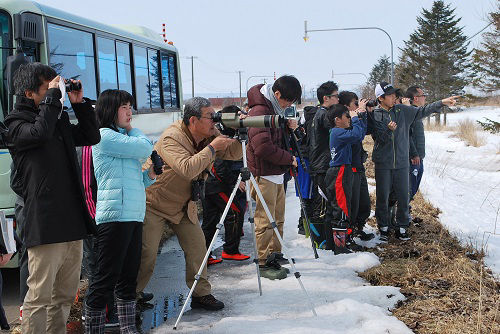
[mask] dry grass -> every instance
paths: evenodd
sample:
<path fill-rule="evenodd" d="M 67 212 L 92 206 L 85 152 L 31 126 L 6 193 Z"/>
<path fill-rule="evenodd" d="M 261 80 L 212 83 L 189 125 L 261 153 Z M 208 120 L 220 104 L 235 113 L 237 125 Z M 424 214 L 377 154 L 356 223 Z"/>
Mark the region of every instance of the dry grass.
<path fill-rule="evenodd" d="M 498 96 L 484 97 L 468 97 L 464 99 L 463 104 L 468 107 L 479 106 L 500 106 L 500 95 L 496 95 Z"/>
<path fill-rule="evenodd" d="M 459 121 L 456 131 L 456 136 L 465 142 L 469 146 L 478 147 L 482 146 L 486 144 L 486 138 L 480 135 L 478 132 L 480 130 L 478 126 L 473 121 L 469 119 L 464 119 L 466 120 Z"/>
<path fill-rule="evenodd" d="M 372 251 L 381 259 L 381 265 L 371 268 L 359 275 L 374 285 L 399 287 L 406 298 L 405 302 L 400 302 L 392 312 L 399 319 L 416 333 L 464 334 L 471 333 L 500 333 L 500 317 L 499 310 L 500 283 L 493 278 L 491 271 L 484 266 L 484 251 L 476 249 L 470 245 L 464 246 L 442 226 L 438 218 L 440 210 L 434 207 L 418 193 L 412 203 L 412 215 L 423 220 L 417 227 L 414 223 L 410 228 L 411 240 L 403 242 L 391 237 L 389 242 Z M 370 138 L 365 138 L 364 146 L 369 154 L 366 173 L 368 177 L 374 174 L 371 158 L 373 142 Z M 375 195 L 371 193 L 372 208 L 375 208 Z M 367 222 L 373 226 L 377 226 L 374 217 Z"/>
<path fill-rule="evenodd" d="M 391 238 L 389 243 L 374 251 L 382 259 L 382 264 L 359 274 L 373 285 L 390 285 L 399 287 L 407 299 L 399 304 L 392 313 L 416 333 L 498 333 L 500 326 L 499 303 L 500 283 L 495 281 L 491 273 L 483 264 L 484 253 L 469 246 L 463 247 L 441 224 L 438 219 L 440 211 L 418 194 L 412 203 L 413 215 L 423 219 L 419 226 L 410 227 L 412 239 L 406 243 Z M 372 217 L 371 224 L 376 224 Z"/>
<path fill-rule="evenodd" d="M 445 131 L 453 131 L 454 129 L 454 127 L 442 124 L 443 123 L 438 124 L 432 121 L 429 123 L 424 122 L 424 127 L 425 131 L 436 131 L 440 132 Z"/>

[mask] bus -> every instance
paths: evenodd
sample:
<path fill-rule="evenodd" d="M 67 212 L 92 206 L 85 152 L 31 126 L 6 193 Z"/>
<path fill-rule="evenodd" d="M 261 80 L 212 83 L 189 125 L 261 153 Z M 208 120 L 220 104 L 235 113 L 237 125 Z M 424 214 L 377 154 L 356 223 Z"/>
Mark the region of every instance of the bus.
<path fill-rule="evenodd" d="M 160 34 L 143 27 L 131 26 L 113 26 L 104 24 L 31 1 L 21 0 L 5 0 L 0 2 L 0 63 L 1 75 L 0 94 L 1 122 L 13 107 L 15 100 L 9 84 L 12 73 L 8 72 L 6 65 L 18 54 L 22 54 L 30 61 L 46 64 L 54 68 L 62 77 L 81 80 L 85 96 L 94 100 L 106 89 L 120 89 L 130 92 L 135 98 L 133 117 L 133 124 L 153 140 L 157 139 L 163 130 L 171 123 L 181 118 L 182 94 L 180 68 L 178 51 L 173 45 L 165 43 Z M 0 207 L 9 219 L 14 219 L 14 205 L 16 196 L 10 188 L 10 178 L 11 158 L 6 147 L 0 147 Z M 67 99 L 65 105 L 72 121 L 76 120 Z M 17 262 L 15 257 L 7 266 L 16 266 Z"/>

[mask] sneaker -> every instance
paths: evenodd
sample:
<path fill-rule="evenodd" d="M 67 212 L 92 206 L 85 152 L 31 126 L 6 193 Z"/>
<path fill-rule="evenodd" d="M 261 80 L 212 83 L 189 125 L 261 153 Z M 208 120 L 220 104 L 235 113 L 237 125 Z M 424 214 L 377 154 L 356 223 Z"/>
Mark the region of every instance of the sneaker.
<path fill-rule="evenodd" d="M 112 312 L 107 314 L 106 317 L 105 328 L 111 328 L 118 327 L 120 326 L 118 317 L 116 309 L 116 306 L 112 311 Z M 151 293 L 146 293 L 146 295 L 154 295 Z"/>
<path fill-rule="evenodd" d="M 380 236 L 380 240 L 383 241 L 388 241 L 389 236 L 389 232 L 388 227 L 381 227 L 379 230 Z"/>
<path fill-rule="evenodd" d="M 357 244 L 352 240 L 350 235 L 346 241 L 346 248 L 354 252 L 363 251 L 363 247 Z"/>
<path fill-rule="evenodd" d="M 211 311 L 215 311 L 220 310 L 224 307 L 224 303 L 216 299 L 213 295 L 209 294 L 201 297 L 194 297 L 193 295 L 191 302 L 191 308 L 194 309 L 203 309 Z"/>
<path fill-rule="evenodd" d="M 227 260 L 243 261 L 246 260 L 250 259 L 250 256 L 243 254 L 239 253 L 235 254 L 229 254 L 223 251 L 222 254 L 222 259 Z"/>
<path fill-rule="evenodd" d="M 136 301 L 139 303 L 145 303 L 153 299 L 154 296 L 153 293 L 143 292 L 138 292 L 136 296 Z"/>
<path fill-rule="evenodd" d="M 209 256 L 207 265 L 209 266 L 212 265 L 217 264 L 223 261 L 222 260 L 221 258 L 217 258 L 214 256 Z"/>
<path fill-rule="evenodd" d="M 281 267 L 278 268 L 274 266 L 264 265 L 259 265 L 260 276 L 271 280 L 280 279 L 278 280 L 285 279 L 287 276 L 287 272 L 285 268 Z"/>
<path fill-rule="evenodd" d="M 395 234 L 398 239 L 404 241 L 410 240 L 410 238 L 405 228 L 401 228 L 397 229 Z"/>
<path fill-rule="evenodd" d="M 368 241 L 374 238 L 376 236 L 372 233 L 367 233 L 362 230 L 359 230 L 356 235 L 359 238 L 363 241 Z"/>

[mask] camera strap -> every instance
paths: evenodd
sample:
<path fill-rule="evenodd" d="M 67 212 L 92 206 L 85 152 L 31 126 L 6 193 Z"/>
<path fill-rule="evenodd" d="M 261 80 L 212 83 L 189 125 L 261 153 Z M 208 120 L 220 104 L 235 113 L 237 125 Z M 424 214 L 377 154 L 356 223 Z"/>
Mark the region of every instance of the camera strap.
<path fill-rule="evenodd" d="M 60 119 L 63 111 L 64 109 L 64 105 L 66 93 L 65 81 L 64 80 L 61 76 L 60 78 L 59 83 L 59 88 L 61 92 L 62 96 L 60 100 L 61 104 L 61 111 L 59 112 L 58 119 Z"/>

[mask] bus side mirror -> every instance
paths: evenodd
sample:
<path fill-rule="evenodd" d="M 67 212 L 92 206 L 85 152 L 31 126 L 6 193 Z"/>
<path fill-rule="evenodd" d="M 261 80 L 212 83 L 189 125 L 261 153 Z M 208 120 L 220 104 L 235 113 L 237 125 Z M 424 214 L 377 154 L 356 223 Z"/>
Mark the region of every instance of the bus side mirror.
<path fill-rule="evenodd" d="M 28 59 L 26 58 L 22 52 L 18 52 L 16 55 L 10 56 L 7 57 L 6 65 L 5 70 L 5 77 L 7 80 L 8 94 L 10 95 L 14 95 L 14 87 L 13 83 L 14 79 L 14 75 L 18 68 L 23 64 L 29 63 Z"/>

